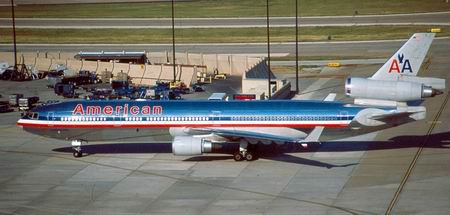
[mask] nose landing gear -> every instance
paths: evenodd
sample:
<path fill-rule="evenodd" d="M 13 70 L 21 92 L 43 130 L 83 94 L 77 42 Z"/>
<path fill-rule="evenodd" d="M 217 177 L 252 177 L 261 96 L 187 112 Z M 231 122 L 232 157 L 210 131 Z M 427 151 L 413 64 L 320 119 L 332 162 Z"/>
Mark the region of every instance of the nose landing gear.
<path fill-rule="evenodd" d="M 73 155 L 75 158 L 79 158 L 83 156 L 83 155 L 82 151 L 75 151 L 74 150 Z"/>
<path fill-rule="evenodd" d="M 73 150 L 74 150 L 73 155 L 75 158 L 79 158 L 83 156 L 83 153 L 81 147 L 83 141 L 79 140 L 73 140 L 71 143 Z"/>

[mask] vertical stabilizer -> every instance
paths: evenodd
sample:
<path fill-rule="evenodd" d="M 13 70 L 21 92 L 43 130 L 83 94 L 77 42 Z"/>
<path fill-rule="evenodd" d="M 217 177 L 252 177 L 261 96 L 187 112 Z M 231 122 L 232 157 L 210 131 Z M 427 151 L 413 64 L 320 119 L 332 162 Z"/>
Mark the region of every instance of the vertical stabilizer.
<path fill-rule="evenodd" d="M 381 80 L 398 80 L 400 76 L 404 75 L 409 76 L 416 76 L 426 55 L 433 40 L 435 35 L 434 33 L 415 33 L 385 64 L 370 78 L 372 79 Z"/>

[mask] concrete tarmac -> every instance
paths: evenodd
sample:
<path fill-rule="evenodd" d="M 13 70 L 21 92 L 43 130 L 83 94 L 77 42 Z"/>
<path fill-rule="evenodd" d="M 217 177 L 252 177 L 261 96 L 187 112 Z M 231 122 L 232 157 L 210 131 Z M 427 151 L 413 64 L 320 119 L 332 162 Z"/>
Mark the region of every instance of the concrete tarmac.
<path fill-rule="evenodd" d="M 301 66 L 326 66 L 331 62 L 339 62 L 341 66 L 342 65 L 357 65 L 376 64 L 380 64 L 386 62 L 386 58 L 381 58 L 377 59 L 355 59 L 335 60 L 310 60 L 298 61 L 298 65 Z M 272 60 L 271 65 L 276 66 L 296 66 L 296 62 L 295 60 L 293 61 L 273 61 Z"/>
<path fill-rule="evenodd" d="M 36 136 L 24 132 L 14 124 L 19 117 L 17 112 L 0 114 L 0 213 L 7 214 L 231 214 L 383 214 L 390 209 L 395 214 L 447 214 L 450 210 L 450 172 L 449 125 L 450 109 L 446 99 L 448 95 L 447 91 L 444 95 L 424 101 L 428 111 L 427 119 L 380 132 L 339 142 L 327 142 L 304 149 L 291 145 L 263 147 L 261 159 L 251 162 L 235 162 L 230 155 L 218 154 L 190 157 L 172 156 L 170 144 L 166 142 L 147 143 L 144 138 L 130 144 L 116 143 L 90 143 L 85 149 L 89 156 L 73 159 L 69 143 Z M 310 99 L 322 99 L 330 92 L 339 92 L 337 99 L 348 101 L 343 95 L 343 79 L 306 78 L 300 81 L 301 94 Z M 431 49 L 431 64 L 418 74 L 449 79 L 450 51 L 434 43 Z M 43 99 L 54 99 L 52 92 L 44 87 L 45 80 L 29 82 L 0 82 L 0 92 L 4 96 L 14 92 L 24 92 L 27 96 L 38 95 Z M 329 74 L 347 73 L 353 76 L 369 76 L 378 69 L 380 65 L 342 67 L 338 71 L 326 69 L 320 73 Z M 419 149 L 422 149 L 414 165 L 410 167 Z"/>

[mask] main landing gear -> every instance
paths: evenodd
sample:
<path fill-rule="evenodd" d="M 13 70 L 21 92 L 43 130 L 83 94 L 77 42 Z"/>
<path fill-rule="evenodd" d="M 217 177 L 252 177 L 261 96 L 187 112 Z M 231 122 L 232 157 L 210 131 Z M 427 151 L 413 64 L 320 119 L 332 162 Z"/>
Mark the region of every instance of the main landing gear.
<path fill-rule="evenodd" d="M 72 145 L 73 151 L 74 149 L 73 155 L 75 158 L 79 158 L 83 156 L 83 153 L 81 147 L 83 141 L 79 140 L 74 140 L 72 141 Z"/>
<path fill-rule="evenodd" d="M 257 149 L 256 151 L 257 145 L 255 144 L 256 145 L 252 145 L 245 141 L 241 141 L 240 144 L 239 151 L 233 154 L 233 157 L 235 161 L 242 161 L 244 160 L 248 161 L 252 161 L 257 159 Z"/>

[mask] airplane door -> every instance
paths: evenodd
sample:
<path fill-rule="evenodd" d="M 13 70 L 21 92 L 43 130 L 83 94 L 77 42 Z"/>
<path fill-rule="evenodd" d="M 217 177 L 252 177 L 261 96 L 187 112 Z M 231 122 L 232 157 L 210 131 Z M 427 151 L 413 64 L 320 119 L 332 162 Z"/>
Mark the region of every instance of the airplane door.
<path fill-rule="evenodd" d="M 222 123 L 220 122 L 221 116 L 221 111 L 212 111 L 211 115 L 210 116 L 211 120 L 212 120 L 214 125 L 219 125 Z"/>
<path fill-rule="evenodd" d="M 54 121 L 55 119 L 54 112 L 48 112 L 47 116 L 47 120 L 50 121 Z M 48 123 L 48 124 L 50 127 L 53 126 L 53 123 Z"/>
<path fill-rule="evenodd" d="M 125 121 L 125 115 L 121 115 L 115 116 L 117 115 L 112 115 L 111 117 L 113 124 L 114 122 L 114 127 L 121 127 L 122 120 L 123 121 Z"/>
<path fill-rule="evenodd" d="M 54 121 L 55 120 L 54 113 L 55 112 L 48 112 L 47 119 L 49 121 Z"/>
<path fill-rule="evenodd" d="M 340 120 L 348 120 L 349 116 L 348 117 L 348 112 L 346 111 L 341 111 L 340 114 Z"/>

